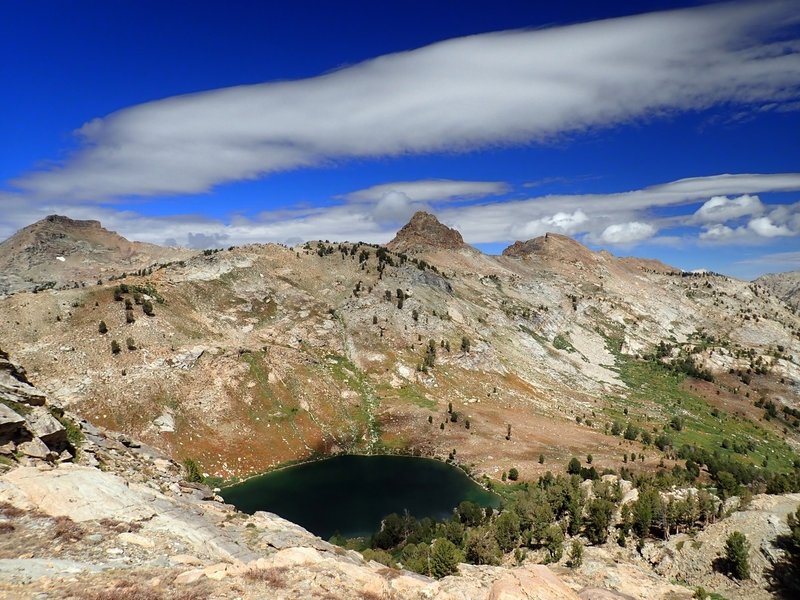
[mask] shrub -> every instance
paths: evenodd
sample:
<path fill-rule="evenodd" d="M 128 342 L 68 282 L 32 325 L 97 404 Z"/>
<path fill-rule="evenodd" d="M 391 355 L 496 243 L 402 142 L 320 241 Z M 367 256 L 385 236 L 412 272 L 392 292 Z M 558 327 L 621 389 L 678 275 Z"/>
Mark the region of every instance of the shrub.
<path fill-rule="evenodd" d="M 517 547 L 520 533 L 520 519 L 514 511 L 505 511 L 494 521 L 494 535 L 498 545 L 503 552 L 508 552 Z"/>
<path fill-rule="evenodd" d="M 154 316 L 154 311 L 152 302 L 149 300 L 145 300 L 142 304 L 142 308 L 145 315 L 150 316 Z"/>
<path fill-rule="evenodd" d="M 121 348 L 117 340 L 112 340 L 111 344 L 111 348 L 112 354 L 119 354 L 121 350 Z"/>
<path fill-rule="evenodd" d="M 386 550 L 368 548 L 361 553 L 366 561 L 374 561 L 395 569 L 397 564 L 392 557 Z"/>
<path fill-rule="evenodd" d="M 551 523 L 546 530 L 544 535 L 543 544 L 548 553 L 548 556 L 546 562 L 557 562 L 563 557 L 564 533 L 560 525 L 556 523 Z"/>
<path fill-rule="evenodd" d="M 519 473 L 517 468 L 513 467 L 509 470 L 508 474 L 508 478 L 512 481 L 517 481 L 519 477 Z"/>
<path fill-rule="evenodd" d="M 107 326 L 105 322 L 101 320 L 99 323 L 98 330 L 100 334 L 106 334 L 108 330 Z"/>
<path fill-rule="evenodd" d="M 466 558 L 470 563 L 480 565 L 495 565 L 499 564 L 502 554 L 495 538 L 488 529 L 474 529 L 469 532 L 465 545 L 466 549 Z"/>
<path fill-rule="evenodd" d="M 55 538 L 61 538 L 68 541 L 76 541 L 82 539 L 85 531 L 68 516 L 58 516 L 54 518 L 54 525 L 53 534 Z"/>
<path fill-rule="evenodd" d="M 458 504 L 457 512 L 461 522 L 468 526 L 473 527 L 480 525 L 483 520 L 484 513 L 480 506 L 470 501 L 466 500 Z"/>
<path fill-rule="evenodd" d="M 131 337 L 127 337 L 126 342 L 127 350 L 132 351 L 136 350 L 135 340 Z"/>
<path fill-rule="evenodd" d="M 186 458 L 183 462 L 184 467 L 186 470 L 186 481 L 200 483 L 204 482 L 204 478 L 200 470 L 200 466 L 196 461 L 191 458 Z"/>
<path fill-rule="evenodd" d="M 735 531 L 728 536 L 725 545 L 725 554 L 728 566 L 732 574 L 737 579 L 742 580 L 750 578 L 749 561 L 749 557 L 750 545 L 745 535 L 738 531 Z"/>
<path fill-rule="evenodd" d="M 592 544 L 602 544 L 607 540 L 608 534 L 608 530 L 614 510 L 614 504 L 603 498 L 596 498 L 589 503 L 586 524 L 586 536 Z"/>
<path fill-rule="evenodd" d="M 287 584 L 286 579 L 287 567 L 274 567 L 270 568 L 250 569 L 244 573 L 244 578 L 253 582 L 262 582 L 268 584 L 270 588 L 281 589 L 285 588 Z"/>
<path fill-rule="evenodd" d="M 570 557 L 568 562 L 568 566 L 572 568 L 577 568 L 582 565 L 584 550 L 582 543 L 579 540 L 575 539 L 572 542 L 570 550 Z"/>
<path fill-rule="evenodd" d="M 572 475 L 573 474 L 580 474 L 581 470 L 581 463 L 577 458 L 573 457 L 570 461 L 567 468 L 567 472 Z"/>
<path fill-rule="evenodd" d="M 461 553 L 453 543 L 444 538 L 437 538 L 432 545 L 430 555 L 430 571 L 432 576 L 438 579 L 458 572 L 458 564 L 461 560 Z"/>

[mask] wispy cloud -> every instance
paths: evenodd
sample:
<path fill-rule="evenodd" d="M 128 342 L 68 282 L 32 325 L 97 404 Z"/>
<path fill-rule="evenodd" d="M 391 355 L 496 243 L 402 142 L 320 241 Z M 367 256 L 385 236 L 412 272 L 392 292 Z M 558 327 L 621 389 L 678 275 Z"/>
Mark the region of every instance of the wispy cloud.
<path fill-rule="evenodd" d="M 450 181 L 438 188 L 428 180 L 387 184 L 343 195 L 332 205 L 320 207 L 299 207 L 267 212 L 253 217 L 238 215 L 226 222 L 199 215 L 150 216 L 91 204 L 52 203 L 32 208 L 24 206 L 17 196 L 0 194 L 0 204 L 8 206 L 4 216 L 9 226 L 0 229 L 0 238 L 50 213 L 68 214 L 74 218 L 92 218 L 132 239 L 157 243 L 171 242 L 196 247 L 274 241 L 293 243 L 315 239 L 387 242 L 413 211 L 436 203 L 435 212 L 443 222 L 460 230 L 468 244 L 499 243 L 531 238 L 552 231 L 580 237 L 599 245 L 626 248 L 643 242 L 671 245 L 704 244 L 713 245 L 764 243 L 790 236 L 800 236 L 800 203 L 776 206 L 761 201 L 758 193 L 800 191 L 800 173 L 719 175 L 691 178 L 620 193 L 569 195 L 548 195 L 509 200 L 493 196 L 508 188 L 501 182 Z M 465 204 L 451 201 L 468 195 L 469 191 L 491 195 Z M 678 207 L 685 214 L 659 218 L 658 209 Z"/>
<path fill-rule="evenodd" d="M 800 251 L 793 251 L 791 252 L 781 252 L 764 254 L 759 256 L 739 261 L 735 264 L 744 265 L 769 266 L 774 268 L 783 267 L 800 269 Z"/>
<path fill-rule="evenodd" d="M 199 193 L 225 182 L 253 179 L 271 173 L 350 158 L 467 150 L 496 145 L 546 141 L 558 135 L 676 111 L 700 109 L 722 102 L 757 107 L 769 103 L 770 111 L 796 106 L 800 84 L 800 43 L 780 38 L 784 27 L 800 20 L 795 1 L 753 2 L 715 5 L 541 30 L 491 33 L 450 40 L 416 50 L 389 55 L 311 79 L 241 86 L 170 98 L 128 108 L 85 124 L 77 132 L 83 145 L 63 163 L 23 175 L 11 182 L 29 198 L 96 201 L 118 196 Z M 741 188 L 719 194 L 749 192 Z"/>
<path fill-rule="evenodd" d="M 440 179 L 427 179 L 423 180 L 393 182 L 377 185 L 345 194 L 339 197 L 351 201 L 377 201 L 392 192 L 401 193 L 420 202 L 440 202 L 459 199 L 482 197 L 504 194 L 512 190 L 506 182 L 496 181 L 467 181 Z"/>

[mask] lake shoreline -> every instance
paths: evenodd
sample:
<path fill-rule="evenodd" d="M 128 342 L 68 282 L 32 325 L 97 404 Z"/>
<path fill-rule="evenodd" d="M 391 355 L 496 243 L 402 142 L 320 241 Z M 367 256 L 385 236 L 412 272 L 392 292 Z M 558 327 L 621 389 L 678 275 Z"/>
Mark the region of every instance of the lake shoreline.
<path fill-rule="evenodd" d="M 343 456 L 391 456 L 426 459 L 449 465 L 459 469 L 472 481 L 488 492 L 496 493 L 482 481 L 478 480 L 474 475 L 466 470 L 458 463 L 453 463 L 434 455 L 419 455 L 411 453 L 399 452 L 353 452 L 347 451 L 334 454 L 325 454 L 301 459 L 286 461 L 274 467 L 231 482 L 224 481 L 214 487 L 222 491 L 243 484 L 255 478 L 285 470 L 290 468 L 307 464 L 311 464 L 330 459 Z"/>
<path fill-rule="evenodd" d="M 340 453 L 282 466 L 228 487 L 220 492 L 225 501 L 245 513 L 252 514 L 258 511 L 271 512 L 300 525 L 324 539 L 339 533 L 348 537 L 371 534 L 387 514 L 407 512 L 419 518 L 429 517 L 437 520 L 445 518 L 463 501 L 471 501 L 483 507 L 499 508 L 503 501 L 502 496 L 475 481 L 465 470 L 452 462 L 430 457 L 391 453 L 371 454 Z"/>

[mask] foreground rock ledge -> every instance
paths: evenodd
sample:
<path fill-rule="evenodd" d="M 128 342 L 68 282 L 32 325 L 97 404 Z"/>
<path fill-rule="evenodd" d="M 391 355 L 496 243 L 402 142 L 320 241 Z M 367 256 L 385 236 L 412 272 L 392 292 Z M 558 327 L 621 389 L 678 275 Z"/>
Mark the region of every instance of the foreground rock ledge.
<path fill-rule="evenodd" d="M 247 516 L 220 502 L 199 500 L 196 496 L 160 490 L 93 467 L 65 464 L 57 466 L 19 467 L 0 477 L 0 524 L 6 523 L 10 536 L 43 527 L 34 523 L 53 523 L 68 530 L 54 546 L 46 533 L 37 544 L 11 549 L 4 545 L 0 563 L 0 597 L 29 598 L 45 592 L 48 598 L 101 598 L 91 590 L 112 589 L 149 590 L 150 597 L 172 598 L 179 588 L 222 598 L 375 598 L 461 600 L 576 600 L 578 596 L 544 565 L 510 569 L 461 565 L 461 573 L 438 581 L 365 561 L 359 554 L 330 545 L 298 526 L 272 514 L 261 512 Z"/>

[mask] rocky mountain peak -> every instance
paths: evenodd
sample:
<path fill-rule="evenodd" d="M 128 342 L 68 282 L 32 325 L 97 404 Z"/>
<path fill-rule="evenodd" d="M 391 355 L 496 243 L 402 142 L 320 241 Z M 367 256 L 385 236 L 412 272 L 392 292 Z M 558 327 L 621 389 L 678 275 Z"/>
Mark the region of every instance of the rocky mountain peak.
<path fill-rule="evenodd" d="M 411 252 L 429 249 L 460 249 L 466 245 L 461 235 L 458 231 L 443 224 L 432 214 L 418 210 L 404 227 L 400 229 L 393 240 L 386 246 L 391 250 L 397 252 Z"/>
<path fill-rule="evenodd" d="M 502 252 L 504 256 L 521 258 L 534 255 L 544 258 L 550 258 L 564 260 L 575 260 L 586 259 L 591 260 L 595 257 L 595 253 L 574 239 L 564 235 L 549 232 L 544 235 L 523 242 L 517 241 Z"/>
<path fill-rule="evenodd" d="M 40 286 L 73 285 L 77 282 L 93 282 L 107 274 L 140 269 L 161 261 L 165 262 L 186 258 L 194 253 L 186 250 L 177 250 L 139 242 L 132 242 L 115 232 L 105 229 L 98 220 L 78 220 L 60 215 L 50 215 L 20 230 L 0 244 L 0 294 L 23 290 L 33 290 Z"/>
<path fill-rule="evenodd" d="M 98 229 L 102 228 L 100 221 L 96 220 L 80 220 L 72 219 L 66 216 L 59 215 L 53 214 L 55 215 L 50 215 L 32 225 L 32 227 L 41 228 L 52 227 L 54 224 L 62 227 L 79 228 L 91 228 Z"/>

